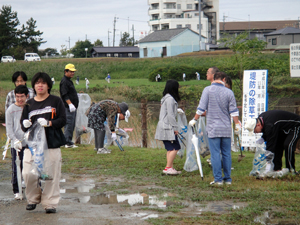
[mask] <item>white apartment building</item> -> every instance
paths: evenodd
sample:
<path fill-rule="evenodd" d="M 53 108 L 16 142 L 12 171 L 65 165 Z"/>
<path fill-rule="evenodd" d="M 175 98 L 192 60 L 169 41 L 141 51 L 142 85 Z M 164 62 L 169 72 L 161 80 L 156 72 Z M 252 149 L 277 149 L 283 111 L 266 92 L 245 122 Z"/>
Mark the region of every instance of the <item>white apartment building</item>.
<path fill-rule="evenodd" d="M 149 24 L 151 32 L 157 30 L 178 28 L 182 28 L 187 27 L 196 32 L 199 33 L 199 0 L 148 0 L 149 9 L 148 13 L 150 17 Z M 219 0 L 201 0 L 201 35 L 206 37 L 207 42 L 213 44 L 217 44 L 216 42 L 219 38 Z"/>

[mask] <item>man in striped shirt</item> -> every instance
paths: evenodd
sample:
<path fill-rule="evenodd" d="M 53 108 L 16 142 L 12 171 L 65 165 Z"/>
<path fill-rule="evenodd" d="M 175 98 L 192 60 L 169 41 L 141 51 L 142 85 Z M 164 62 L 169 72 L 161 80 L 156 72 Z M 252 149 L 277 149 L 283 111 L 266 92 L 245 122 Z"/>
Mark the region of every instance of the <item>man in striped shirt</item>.
<path fill-rule="evenodd" d="M 199 117 L 206 112 L 207 123 L 206 130 L 208 134 L 208 139 L 211 155 L 211 160 L 213 171 L 214 181 L 209 184 L 214 185 L 222 185 L 224 180 L 226 184 L 231 184 L 232 179 L 231 178 L 231 120 L 230 116 L 232 116 L 236 126 L 236 132 L 239 133 L 241 129 L 238 120 L 239 112 L 236 105 L 236 101 L 233 92 L 229 89 L 225 87 L 225 79 L 227 75 L 222 72 L 217 72 L 214 76 L 214 80 L 210 86 L 206 87 L 203 91 L 195 116 L 189 123 L 190 126 L 194 126 Z M 221 162 L 220 151 L 221 150 L 222 160 Z M 224 175 L 222 178 L 222 167 Z"/>

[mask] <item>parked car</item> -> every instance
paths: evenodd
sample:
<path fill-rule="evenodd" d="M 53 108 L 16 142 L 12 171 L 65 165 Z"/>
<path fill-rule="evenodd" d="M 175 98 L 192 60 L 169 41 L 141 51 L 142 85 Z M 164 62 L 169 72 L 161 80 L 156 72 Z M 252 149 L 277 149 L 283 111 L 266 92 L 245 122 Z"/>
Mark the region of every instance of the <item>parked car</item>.
<path fill-rule="evenodd" d="M 16 60 L 11 56 L 4 56 L 1 58 L 1 62 L 5 63 L 6 62 L 16 62 Z"/>
<path fill-rule="evenodd" d="M 40 56 L 36 53 L 26 53 L 24 56 L 24 61 L 28 62 L 31 61 L 41 61 Z"/>

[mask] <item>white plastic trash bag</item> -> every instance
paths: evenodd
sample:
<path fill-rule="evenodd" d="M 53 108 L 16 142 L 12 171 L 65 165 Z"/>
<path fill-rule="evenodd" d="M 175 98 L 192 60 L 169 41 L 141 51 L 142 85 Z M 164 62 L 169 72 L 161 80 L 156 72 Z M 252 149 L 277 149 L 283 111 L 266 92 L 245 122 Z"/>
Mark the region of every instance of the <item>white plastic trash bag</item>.
<path fill-rule="evenodd" d="M 49 180 L 53 179 L 52 168 L 53 166 L 50 161 L 48 164 L 44 164 L 44 159 L 48 157 L 48 152 L 49 152 L 47 144 L 47 140 L 45 134 L 45 128 L 41 126 L 40 125 L 40 124 L 36 122 L 30 128 L 25 134 L 25 140 L 30 150 L 33 157 L 34 161 L 32 164 L 30 172 L 37 176 L 40 179 L 45 180 Z"/>
<path fill-rule="evenodd" d="M 191 126 L 188 126 L 187 134 L 186 139 L 186 160 L 183 168 L 188 172 L 190 172 L 198 170 L 198 167 L 196 155 L 194 146 L 192 142 L 192 130 Z"/>
<path fill-rule="evenodd" d="M 180 144 L 181 148 L 180 149 L 176 154 L 182 158 L 186 149 L 187 137 L 187 132 L 188 130 L 187 125 L 187 121 L 185 113 L 181 114 L 178 113 L 177 115 L 178 131 L 178 140 Z"/>
<path fill-rule="evenodd" d="M 274 165 L 273 162 L 274 157 L 274 153 L 271 152 L 266 150 L 265 148 L 265 144 L 261 145 L 257 145 L 256 150 L 253 161 L 253 168 L 251 172 L 250 171 L 250 176 L 255 176 L 259 178 L 267 177 L 272 176 L 273 172 Z"/>
<path fill-rule="evenodd" d="M 77 110 L 76 116 L 75 131 L 75 136 L 76 140 L 81 137 L 80 142 L 82 144 L 89 144 L 91 139 L 92 139 L 94 134 L 93 131 L 91 134 L 92 129 L 87 127 L 88 122 L 88 118 L 85 114 L 85 113 L 90 106 L 91 104 L 91 99 L 89 95 L 85 93 L 79 93 L 78 96 L 79 100 L 79 104 Z"/>
<path fill-rule="evenodd" d="M 128 142 L 129 136 L 127 132 L 121 128 L 118 128 L 116 131 L 117 136 L 117 140 L 120 145 L 123 146 L 128 146 Z"/>

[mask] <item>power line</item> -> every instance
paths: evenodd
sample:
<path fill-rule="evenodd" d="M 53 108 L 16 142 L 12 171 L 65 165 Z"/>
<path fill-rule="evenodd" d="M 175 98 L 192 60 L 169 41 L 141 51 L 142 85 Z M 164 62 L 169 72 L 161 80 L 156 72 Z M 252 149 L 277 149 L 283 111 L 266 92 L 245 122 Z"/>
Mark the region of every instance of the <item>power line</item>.
<path fill-rule="evenodd" d="M 127 18 L 128 19 L 122 18 L 118 18 L 122 20 L 126 20 L 129 21 L 127 20 L 131 21 L 140 22 L 147 22 L 148 24 L 148 21 L 144 21 L 136 20 L 131 20 L 130 18 L 130 20 Z"/>

